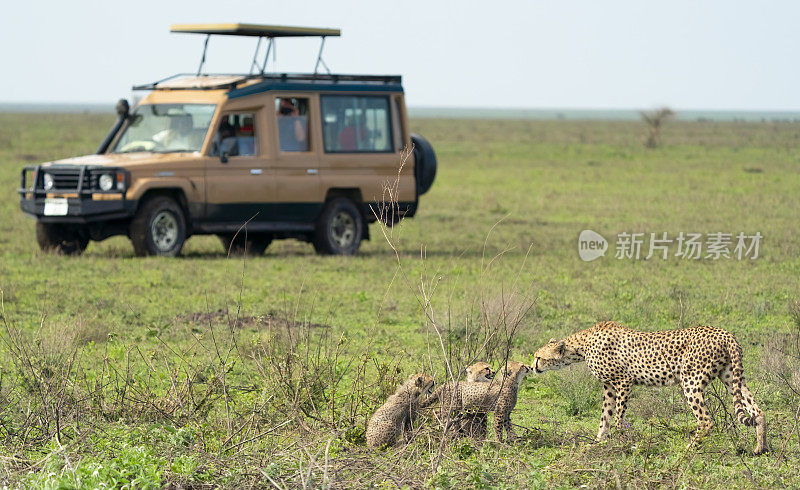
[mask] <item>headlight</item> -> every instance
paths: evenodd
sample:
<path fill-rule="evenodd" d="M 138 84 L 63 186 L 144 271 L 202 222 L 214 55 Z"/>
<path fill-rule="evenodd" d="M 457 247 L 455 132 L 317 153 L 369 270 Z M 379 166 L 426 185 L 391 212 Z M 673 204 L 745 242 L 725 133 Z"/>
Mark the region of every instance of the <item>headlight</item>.
<path fill-rule="evenodd" d="M 44 190 L 51 190 L 54 186 L 54 180 L 51 174 L 47 173 L 44 173 L 43 178 L 43 182 Z"/>
<path fill-rule="evenodd" d="M 106 191 L 111 190 L 115 183 L 114 175 L 104 173 L 100 175 L 99 180 L 99 186 L 101 190 Z"/>

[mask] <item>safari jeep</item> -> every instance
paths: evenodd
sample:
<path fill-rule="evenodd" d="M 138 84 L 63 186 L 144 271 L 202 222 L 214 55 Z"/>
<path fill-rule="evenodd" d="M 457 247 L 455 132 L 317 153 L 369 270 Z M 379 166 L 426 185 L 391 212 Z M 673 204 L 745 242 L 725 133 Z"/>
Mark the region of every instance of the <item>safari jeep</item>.
<path fill-rule="evenodd" d="M 172 32 L 206 33 L 205 47 L 211 35 L 257 36 L 258 40 L 250 75 L 204 75 L 205 48 L 197 75 L 179 75 L 133 89 L 147 93 L 131 112 L 125 100 L 117 104 L 119 119 L 94 155 L 71 158 L 23 168 L 20 189 L 22 211 L 36 218 L 36 236 L 40 248 L 67 254 L 80 254 L 91 240 L 99 241 L 114 235 L 128 235 L 137 255 L 177 256 L 189 236 L 201 234 L 217 234 L 228 251 L 261 254 L 273 239 L 294 238 L 311 242 L 319 254 L 355 254 L 362 240 L 369 238 L 368 224 L 379 219 L 388 223 L 416 215 L 420 196 L 431 187 L 436 171 L 436 156 L 426 139 L 409 133 L 401 77 L 324 74 L 271 74 L 264 70 L 277 37 L 316 36 L 339 36 L 339 30 L 235 24 L 172 25 Z M 259 49 L 266 38 L 266 54 L 259 70 Z M 321 46 L 317 66 L 324 65 Z"/>

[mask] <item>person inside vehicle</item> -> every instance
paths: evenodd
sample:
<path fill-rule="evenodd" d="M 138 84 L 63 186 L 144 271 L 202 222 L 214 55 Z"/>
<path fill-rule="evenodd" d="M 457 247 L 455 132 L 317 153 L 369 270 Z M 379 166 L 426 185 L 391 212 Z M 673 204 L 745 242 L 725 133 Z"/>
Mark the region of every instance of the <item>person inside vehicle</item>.
<path fill-rule="evenodd" d="M 357 151 L 363 142 L 367 140 L 366 118 L 364 114 L 361 114 L 357 116 L 352 116 L 348 118 L 347 124 L 340 132 L 338 138 L 339 147 L 341 151 Z"/>
<path fill-rule="evenodd" d="M 179 151 L 189 151 L 194 145 L 192 130 L 193 130 L 193 120 L 190 114 L 169 115 L 167 129 L 155 134 L 152 139 L 156 144 L 166 150 Z"/>
<path fill-rule="evenodd" d="M 211 154 L 218 157 L 221 144 L 226 140 L 231 138 L 235 139 L 235 128 L 230 123 L 227 117 L 223 117 L 219 127 L 216 140 L 214 142 Z M 238 156 L 238 145 L 230 145 L 230 151 L 226 154 L 229 156 Z"/>
<path fill-rule="evenodd" d="M 255 156 L 255 142 L 254 123 L 253 116 L 249 114 L 241 115 L 241 125 L 236 129 L 236 134 L 238 141 L 239 155 L 246 156 Z"/>
<path fill-rule="evenodd" d="M 297 107 L 291 98 L 279 98 L 278 115 L 278 122 L 280 146 L 280 151 L 307 151 L 308 149 L 306 122 L 306 117 L 300 113 Z"/>

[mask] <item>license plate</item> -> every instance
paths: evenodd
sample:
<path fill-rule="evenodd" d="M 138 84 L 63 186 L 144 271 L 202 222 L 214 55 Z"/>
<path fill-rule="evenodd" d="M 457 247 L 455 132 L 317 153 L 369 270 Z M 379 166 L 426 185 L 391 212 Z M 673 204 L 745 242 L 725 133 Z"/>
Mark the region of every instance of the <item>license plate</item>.
<path fill-rule="evenodd" d="M 68 203 L 66 198 L 48 198 L 45 200 L 44 213 L 45 216 L 63 216 L 67 215 L 68 209 Z"/>

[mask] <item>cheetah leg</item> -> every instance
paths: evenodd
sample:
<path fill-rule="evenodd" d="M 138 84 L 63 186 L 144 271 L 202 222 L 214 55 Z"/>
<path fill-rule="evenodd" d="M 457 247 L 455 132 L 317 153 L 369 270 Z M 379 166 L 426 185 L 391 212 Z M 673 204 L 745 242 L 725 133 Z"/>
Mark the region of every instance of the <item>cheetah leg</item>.
<path fill-rule="evenodd" d="M 519 438 L 514 429 L 510 419 L 510 413 L 504 418 L 503 422 L 505 430 L 506 437 L 506 441 L 509 442 L 513 441 Z"/>
<path fill-rule="evenodd" d="M 409 417 L 405 417 L 402 426 L 401 432 L 405 443 L 407 444 L 410 442 L 413 431 L 413 420 Z"/>
<path fill-rule="evenodd" d="M 475 419 L 471 427 L 471 436 L 478 440 L 485 440 L 487 436 L 488 414 L 484 413 L 480 413 Z"/>
<path fill-rule="evenodd" d="M 690 448 L 702 439 L 713 427 L 713 422 L 710 417 L 706 408 L 704 393 L 705 388 L 709 381 L 707 377 L 702 374 L 690 373 L 682 375 L 682 387 L 688 404 L 695 416 L 697 421 L 697 428 L 694 437 L 687 447 Z"/>
<path fill-rule="evenodd" d="M 465 412 L 455 413 L 451 415 L 454 437 L 462 437 L 469 434 L 474 416 L 474 412 L 469 411 Z"/>
<path fill-rule="evenodd" d="M 600 425 L 597 436 L 596 442 L 603 442 L 609 437 L 611 419 L 614 414 L 615 408 L 616 390 L 609 384 L 604 384 L 604 399 Z"/>
<path fill-rule="evenodd" d="M 495 431 L 498 441 L 503 442 L 509 442 L 514 439 L 516 435 L 513 430 L 510 419 L 510 411 L 508 414 L 504 414 L 502 410 L 494 410 L 494 421 Z"/>
<path fill-rule="evenodd" d="M 743 379 L 741 382 L 741 402 L 744 409 L 750 418 L 744 421 L 745 425 L 756 425 L 756 432 L 757 444 L 754 450 L 755 455 L 763 454 L 767 450 L 766 437 L 766 420 L 763 411 L 758 407 L 752 394 Z M 732 366 L 729 365 L 718 375 L 725 385 L 729 394 L 736 400 L 735 391 L 736 388 L 733 373 Z M 734 410 L 739 410 L 739 407 L 734 407 Z M 738 417 L 741 422 L 743 417 Z"/>
<path fill-rule="evenodd" d="M 754 455 L 759 455 L 765 453 L 768 449 L 766 438 L 766 418 L 762 410 L 758 407 L 752 394 L 746 386 L 743 379 L 742 384 L 742 392 L 744 405 L 748 412 L 753 416 L 756 427 L 756 434 L 757 444 L 754 450 Z"/>
<path fill-rule="evenodd" d="M 624 418 L 627 406 L 627 401 L 630 395 L 632 384 L 628 379 L 619 383 L 615 386 L 616 394 L 616 410 L 615 425 L 618 431 L 622 432 L 624 428 Z"/>
<path fill-rule="evenodd" d="M 416 415 L 415 410 L 412 406 L 408 406 L 405 412 L 401 431 L 402 431 L 405 442 L 408 443 L 414 438 L 415 422 Z"/>

